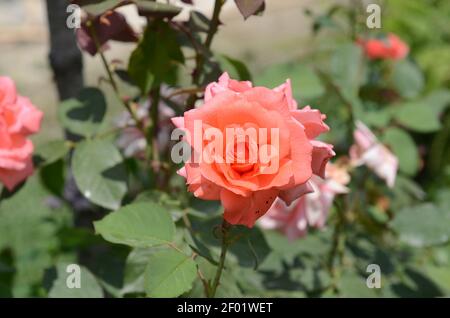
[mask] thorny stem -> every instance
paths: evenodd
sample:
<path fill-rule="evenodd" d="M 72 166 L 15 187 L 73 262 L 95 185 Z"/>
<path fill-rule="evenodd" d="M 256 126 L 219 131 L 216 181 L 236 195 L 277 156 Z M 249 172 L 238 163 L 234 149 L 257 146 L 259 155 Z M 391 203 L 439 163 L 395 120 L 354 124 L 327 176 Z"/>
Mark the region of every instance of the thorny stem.
<path fill-rule="evenodd" d="M 227 250 L 229 245 L 228 239 L 228 235 L 230 228 L 231 230 L 231 225 L 227 222 L 224 220 L 221 227 L 222 233 L 222 241 L 221 252 L 218 266 L 216 272 L 214 280 L 212 284 L 209 289 L 209 292 L 207 296 L 210 298 L 214 298 L 218 287 L 220 283 L 220 279 L 222 274 L 225 262 Z"/>
<path fill-rule="evenodd" d="M 109 81 L 118 100 L 122 103 L 129 113 L 130 115 L 136 123 L 137 127 L 143 132 L 145 132 L 145 128 L 143 126 L 142 121 L 138 117 L 136 112 L 129 102 L 123 99 L 120 94 L 118 87 L 105 56 L 102 50 L 94 27 L 91 21 L 88 21 L 87 24 L 88 29 L 96 47 L 97 51 L 101 58 L 104 67 L 108 75 Z"/>
<path fill-rule="evenodd" d="M 151 127 L 148 133 L 147 140 L 151 142 L 152 159 L 153 163 L 157 169 L 155 170 L 159 170 L 159 164 L 160 160 L 159 155 L 158 138 L 158 131 L 159 113 L 158 108 L 160 100 L 160 87 L 159 85 L 151 90 L 151 110 L 150 114 L 151 118 Z"/>
<path fill-rule="evenodd" d="M 205 48 L 208 49 L 210 48 L 213 38 L 217 31 L 219 23 L 220 23 L 219 18 L 220 12 L 225 0 L 215 0 L 212 18 L 204 45 Z M 196 52 L 196 65 L 194 70 L 192 74 L 192 81 L 195 86 L 200 86 L 200 78 L 204 64 L 205 60 L 203 54 L 200 52 Z M 187 105 L 186 110 L 192 109 L 197 99 L 197 95 L 195 94 L 191 94 L 187 101 Z"/>
<path fill-rule="evenodd" d="M 345 245 L 345 234 L 344 230 L 345 222 L 345 216 L 343 210 L 338 210 L 337 214 L 337 218 L 334 229 L 332 242 L 332 246 L 329 253 L 328 258 L 328 268 L 332 278 L 333 278 L 333 285 L 338 278 L 340 274 L 340 267 L 342 263 L 343 257 L 343 253 Z M 336 267 L 336 259 L 339 259 L 339 265 L 340 266 Z"/>
<path fill-rule="evenodd" d="M 135 109 L 130 103 L 122 98 L 117 84 L 115 80 L 105 56 L 102 50 L 96 34 L 95 29 L 91 21 L 87 21 L 87 25 L 93 40 L 96 46 L 97 51 L 101 57 L 102 63 L 107 73 L 111 85 L 116 96 L 122 103 L 129 113 L 132 118 L 135 122 L 137 127 L 144 135 L 151 150 L 152 166 L 157 174 L 161 166 L 160 162 L 158 144 L 157 139 L 159 114 L 158 110 L 158 106 L 160 98 L 160 86 L 155 87 L 151 92 L 152 103 L 151 112 L 151 126 L 148 130 L 144 125 L 143 121 L 139 119 Z"/>
<path fill-rule="evenodd" d="M 197 274 L 201 281 L 202 282 L 205 294 L 205 295 L 209 295 L 210 291 L 210 288 L 207 280 L 204 276 L 199 267 L 197 270 Z"/>
<path fill-rule="evenodd" d="M 211 24 L 205 42 L 205 46 L 206 48 L 210 48 L 212 41 L 212 40 L 214 36 L 217 31 L 219 23 L 219 17 L 221 9 L 225 1 L 223 0 L 215 0 L 215 2 L 212 19 L 211 20 Z"/>
<path fill-rule="evenodd" d="M 184 94 L 193 94 L 204 91 L 204 87 L 189 87 L 185 88 L 182 88 L 175 90 L 171 93 L 164 98 L 166 98 L 170 99 L 173 97 Z"/>

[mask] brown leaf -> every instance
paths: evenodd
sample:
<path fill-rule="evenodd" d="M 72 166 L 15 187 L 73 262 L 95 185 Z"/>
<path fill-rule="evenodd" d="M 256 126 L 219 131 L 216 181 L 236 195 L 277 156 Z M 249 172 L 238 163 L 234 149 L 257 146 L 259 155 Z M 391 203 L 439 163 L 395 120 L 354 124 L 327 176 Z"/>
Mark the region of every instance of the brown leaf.
<path fill-rule="evenodd" d="M 264 10 L 265 2 L 264 0 L 235 0 L 235 2 L 239 10 L 246 20 L 249 16 L 254 15 L 258 13 L 263 10 Z"/>
<path fill-rule="evenodd" d="M 80 48 L 94 56 L 98 51 L 91 33 L 92 29 L 87 26 L 89 20 L 92 24 L 99 44 L 102 49 L 107 49 L 107 41 L 111 40 L 123 42 L 135 42 L 139 39 L 134 31 L 130 26 L 123 15 L 114 11 L 108 11 L 105 13 L 95 17 L 90 16 L 82 23 L 81 28 L 77 30 L 77 38 Z"/>

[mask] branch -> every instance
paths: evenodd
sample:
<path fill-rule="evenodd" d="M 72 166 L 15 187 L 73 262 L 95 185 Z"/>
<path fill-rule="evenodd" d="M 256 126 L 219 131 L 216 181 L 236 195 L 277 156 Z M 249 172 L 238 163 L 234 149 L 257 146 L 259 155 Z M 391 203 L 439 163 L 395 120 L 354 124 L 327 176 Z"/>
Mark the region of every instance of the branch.
<path fill-rule="evenodd" d="M 219 22 L 219 17 L 221 9 L 225 1 L 223 0 L 215 0 L 213 14 L 210 25 L 204 45 L 205 49 L 209 49 L 212 43 L 213 38 L 216 33 L 218 29 Z M 205 61 L 204 56 L 201 52 L 197 52 L 196 57 L 196 66 L 192 74 L 192 81 L 195 86 L 200 86 L 200 79 Z M 197 99 L 197 95 L 195 93 L 190 95 L 189 99 L 187 101 L 187 105 L 186 110 L 189 110 L 193 108 L 195 103 Z"/>
<path fill-rule="evenodd" d="M 91 36 L 96 46 L 98 54 L 100 55 L 103 65 L 107 73 L 110 83 L 117 98 L 122 103 L 129 113 L 130 115 L 136 123 L 137 127 L 145 134 L 145 128 L 142 122 L 139 118 L 135 110 L 128 101 L 124 100 L 120 94 L 118 87 L 105 56 L 102 50 L 98 39 L 96 33 L 94 26 L 91 21 L 87 21 L 86 24 L 89 30 Z"/>

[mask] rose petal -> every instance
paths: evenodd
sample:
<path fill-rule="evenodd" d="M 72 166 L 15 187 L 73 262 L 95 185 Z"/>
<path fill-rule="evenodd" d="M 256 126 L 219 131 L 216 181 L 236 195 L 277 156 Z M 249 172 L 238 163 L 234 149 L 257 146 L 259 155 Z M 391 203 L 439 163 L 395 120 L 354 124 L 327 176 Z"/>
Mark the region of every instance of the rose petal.
<path fill-rule="evenodd" d="M 328 163 L 329 159 L 336 155 L 333 150 L 333 146 L 329 144 L 322 142 L 314 140 L 310 142 L 313 146 L 312 157 L 312 169 L 313 173 L 325 179 L 325 172 L 326 164 Z"/>
<path fill-rule="evenodd" d="M 19 184 L 27 178 L 33 174 L 34 170 L 32 160 L 30 156 L 28 159 L 24 161 L 24 167 L 20 170 L 9 170 L 0 168 L 0 181 L 11 191 Z"/>
<path fill-rule="evenodd" d="M 224 207 L 224 219 L 231 224 L 239 224 L 252 228 L 257 219 L 264 215 L 272 205 L 277 196 L 278 191 L 274 189 L 255 192 L 249 197 L 243 197 L 225 189 L 222 189 L 220 196 L 221 201 Z"/>

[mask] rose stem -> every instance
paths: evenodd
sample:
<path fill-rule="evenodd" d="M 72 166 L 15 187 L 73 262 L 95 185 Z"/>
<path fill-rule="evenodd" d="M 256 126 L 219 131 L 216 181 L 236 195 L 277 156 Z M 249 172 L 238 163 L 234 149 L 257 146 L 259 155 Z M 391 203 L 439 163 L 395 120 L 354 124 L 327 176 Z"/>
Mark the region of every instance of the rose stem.
<path fill-rule="evenodd" d="M 217 31 L 219 23 L 220 23 L 219 18 L 220 12 L 223 5 L 225 1 L 223 0 L 215 0 L 215 2 L 212 16 L 211 21 L 205 41 L 204 46 L 207 50 L 210 48 L 213 38 Z M 204 55 L 200 52 L 196 52 L 196 65 L 194 70 L 192 74 L 192 81 L 195 86 L 200 87 L 200 76 L 202 72 L 204 62 Z M 189 110 L 193 108 L 196 101 L 197 97 L 196 93 L 192 93 L 188 99 L 186 105 L 187 105 L 186 110 Z"/>
<path fill-rule="evenodd" d="M 96 47 L 97 51 L 101 57 L 102 63 L 108 75 L 109 81 L 118 100 L 121 101 L 124 106 L 132 117 L 136 124 L 139 129 L 145 134 L 145 129 L 141 121 L 138 117 L 135 111 L 131 105 L 125 100 L 121 96 L 119 91 L 118 86 L 114 78 L 108 63 L 99 43 L 94 26 L 92 22 L 88 20 L 86 24 L 90 32 L 92 38 Z"/>
<path fill-rule="evenodd" d="M 222 234 L 222 240 L 221 253 L 218 266 L 216 272 L 215 277 L 208 296 L 210 298 L 214 298 L 217 290 L 218 285 L 219 285 L 225 262 L 227 250 L 229 245 L 228 238 L 228 233 L 231 227 L 229 223 L 224 220 L 221 226 Z"/>

